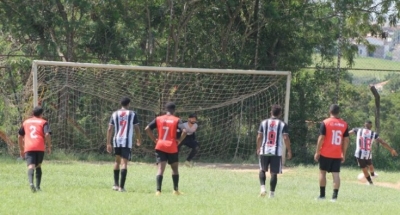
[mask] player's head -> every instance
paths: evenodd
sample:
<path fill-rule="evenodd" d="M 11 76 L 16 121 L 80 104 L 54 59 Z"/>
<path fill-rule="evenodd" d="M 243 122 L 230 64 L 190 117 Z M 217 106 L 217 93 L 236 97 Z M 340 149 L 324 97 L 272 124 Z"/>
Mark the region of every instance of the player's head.
<path fill-rule="evenodd" d="M 276 104 L 274 104 L 273 106 L 272 104 L 271 111 L 271 115 L 275 117 L 280 117 L 282 113 L 282 107 L 280 105 Z"/>
<path fill-rule="evenodd" d="M 193 124 L 197 122 L 197 115 L 194 113 L 190 114 L 189 113 L 188 119 L 188 123 L 189 121 L 192 125 Z"/>
<path fill-rule="evenodd" d="M 340 112 L 340 110 L 339 105 L 335 104 L 332 104 L 329 109 L 329 113 L 333 116 L 338 116 Z"/>
<path fill-rule="evenodd" d="M 176 107 L 174 103 L 172 102 L 168 102 L 165 106 L 166 111 L 172 114 L 176 113 L 175 112 L 175 109 Z"/>
<path fill-rule="evenodd" d="M 123 99 L 122 97 L 120 104 L 121 102 L 122 107 L 127 107 L 130 103 L 130 99 L 128 97 L 124 97 Z"/>
<path fill-rule="evenodd" d="M 365 128 L 370 129 L 372 128 L 372 121 L 368 120 L 366 120 L 364 124 Z"/>
<path fill-rule="evenodd" d="M 40 106 L 36 106 L 35 108 L 34 106 L 33 112 L 33 116 L 37 117 L 41 117 L 43 113 L 43 108 Z"/>

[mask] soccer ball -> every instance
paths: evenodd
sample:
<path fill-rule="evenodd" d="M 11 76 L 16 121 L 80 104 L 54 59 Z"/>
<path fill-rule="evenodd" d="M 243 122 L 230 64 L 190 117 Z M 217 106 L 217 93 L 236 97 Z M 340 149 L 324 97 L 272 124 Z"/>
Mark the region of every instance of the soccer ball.
<path fill-rule="evenodd" d="M 366 182 L 366 177 L 365 179 L 364 173 L 359 173 L 357 177 L 358 180 L 362 182 Z"/>

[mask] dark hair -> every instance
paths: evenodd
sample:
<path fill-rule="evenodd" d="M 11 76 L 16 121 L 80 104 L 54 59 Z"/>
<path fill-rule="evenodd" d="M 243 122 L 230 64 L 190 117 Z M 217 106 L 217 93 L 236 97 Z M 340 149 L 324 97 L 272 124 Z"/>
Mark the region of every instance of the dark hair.
<path fill-rule="evenodd" d="M 130 101 L 131 100 L 127 97 L 125 97 L 121 99 L 121 102 L 120 102 L 123 107 L 127 107 L 125 106 L 129 105 Z"/>
<path fill-rule="evenodd" d="M 368 124 L 372 124 L 372 121 L 370 120 L 366 120 L 365 123 Z"/>
<path fill-rule="evenodd" d="M 341 112 L 340 111 L 339 105 L 335 104 L 332 104 L 329 109 L 329 112 L 333 115 L 337 115 Z"/>
<path fill-rule="evenodd" d="M 192 114 L 189 114 L 188 118 L 196 118 L 197 120 L 197 115 L 194 113 L 190 113 Z"/>
<path fill-rule="evenodd" d="M 41 106 L 37 106 L 35 107 L 34 107 L 33 111 L 33 115 L 36 117 L 38 117 L 43 114 L 43 108 Z"/>
<path fill-rule="evenodd" d="M 172 102 L 168 102 L 165 106 L 166 110 L 169 112 L 174 112 L 176 107 L 174 103 Z"/>
<path fill-rule="evenodd" d="M 272 115 L 275 116 L 280 116 L 282 112 L 282 109 L 280 105 L 276 104 L 274 104 L 273 106 L 272 104 L 271 111 Z"/>

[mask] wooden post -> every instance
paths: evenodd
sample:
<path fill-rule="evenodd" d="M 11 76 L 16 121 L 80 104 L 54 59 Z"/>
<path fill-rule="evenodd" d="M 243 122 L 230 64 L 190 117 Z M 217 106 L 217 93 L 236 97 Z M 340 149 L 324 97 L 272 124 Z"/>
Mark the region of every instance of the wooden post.
<path fill-rule="evenodd" d="M 374 85 L 370 85 L 370 90 L 374 96 L 375 100 L 375 130 L 379 135 L 380 129 L 380 96 L 377 90 Z M 379 143 L 377 143 L 378 148 L 379 147 Z"/>

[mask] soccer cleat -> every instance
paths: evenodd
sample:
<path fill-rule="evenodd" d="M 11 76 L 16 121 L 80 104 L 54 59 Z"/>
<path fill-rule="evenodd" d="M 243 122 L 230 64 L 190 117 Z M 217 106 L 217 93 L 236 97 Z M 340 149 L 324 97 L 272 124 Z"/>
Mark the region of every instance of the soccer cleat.
<path fill-rule="evenodd" d="M 174 190 L 173 193 L 173 195 L 183 195 L 183 193 L 178 191 L 179 190 Z"/>
<path fill-rule="evenodd" d="M 337 200 L 337 198 L 333 198 L 329 201 L 332 202 L 336 202 Z"/>
<path fill-rule="evenodd" d="M 270 192 L 269 194 L 269 198 L 274 198 L 275 197 L 274 192 Z"/>
<path fill-rule="evenodd" d="M 115 185 L 113 187 L 112 185 L 112 190 L 117 191 L 119 190 L 119 186 Z"/>
<path fill-rule="evenodd" d="M 184 165 L 187 167 L 193 167 L 193 162 L 189 161 L 185 161 Z"/>
<path fill-rule="evenodd" d="M 259 195 L 261 197 L 265 197 L 266 195 L 266 191 L 261 191 Z"/>
<path fill-rule="evenodd" d="M 156 191 L 155 195 L 158 196 L 162 195 L 161 194 L 161 191 Z"/>
<path fill-rule="evenodd" d="M 41 187 L 36 187 L 36 191 L 38 192 L 43 191 L 39 188 Z"/>
<path fill-rule="evenodd" d="M 36 192 L 36 189 L 34 185 L 32 183 L 30 186 L 31 191 L 34 193 Z"/>
<path fill-rule="evenodd" d="M 374 176 L 371 176 L 372 179 L 374 179 L 378 177 L 378 173 L 377 175 L 376 172 Z"/>
<path fill-rule="evenodd" d="M 125 189 L 120 187 L 118 190 L 120 192 L 127 192 Z"/>
<path fill-rule="evenodd" d="M 315 199 L 318 200 L 325 200 L 326 199 L 325 196 L 321 197 L 322 196 L 319 196 Z"/>

